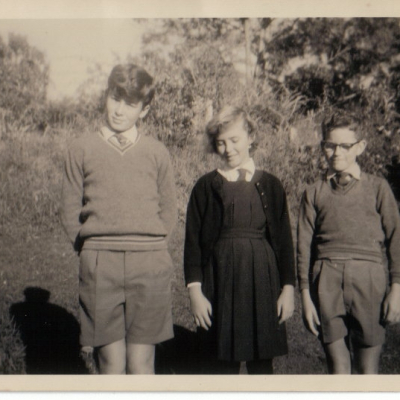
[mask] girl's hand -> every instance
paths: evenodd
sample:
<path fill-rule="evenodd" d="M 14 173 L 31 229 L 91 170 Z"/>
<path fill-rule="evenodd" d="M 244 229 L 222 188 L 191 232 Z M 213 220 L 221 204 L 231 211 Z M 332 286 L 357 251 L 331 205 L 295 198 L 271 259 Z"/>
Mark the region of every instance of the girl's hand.
<path fill-rule="evenodd" d="M 391 289 L 389 293 L 385 299 L 383 305 L 383 316 L 385 321 L 389 324 L 394 324 L 400 322 L 400 284 L 396 283 L 393 283 Z"/>
<path fill-rule="evenodd" d="M 212 324 L 211 319 L 212 312 L 212 308 L 211 304 L 201 291 L 201 286 L 193 286 L 189 288 L 189 295 L 191 304 L 191 308 L 194 318 L 195 322 L 198 327 L 200 326 L 206 330 L 210 328 Z"/>
<path fill-rule="evenodd" d="M 287 320 L 293 315 L 294 309 L 294 286 L 290 285 L 284 285 L 281 293 L 278 299 L 277 306 L 277 311 L 279 319 L 279 324 L 281 324 Z"/>
<path fill-rule="evenodd" d="M 311 298 L 310 293 L 308 289 L 303 289 L 301 293 L 302 303 L 303 315 L 303 319 L 307 329 L 316 336 L 319 336 L 318 326 L 320 326 L 320 321 L 314 304 Z"/>

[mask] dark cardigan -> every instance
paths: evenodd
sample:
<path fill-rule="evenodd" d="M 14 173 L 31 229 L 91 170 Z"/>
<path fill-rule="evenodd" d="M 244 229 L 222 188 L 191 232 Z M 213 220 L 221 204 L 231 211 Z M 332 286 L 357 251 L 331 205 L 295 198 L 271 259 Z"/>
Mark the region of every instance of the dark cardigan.
<path fill-rule="evenodd" d="M 186 284 L 193 282 L 201 282 L 204 294 L 212 301 L 214 295 L 214 286 L 215 278 L 210 259 L 214 245 L 219 237 L 223 219 L 222 189 L 223 177 L 215 170 L 200 178 L 193 188 L 187 209 L 186 230 L 184 254 L 184 268 Z M 252 180 L 258 190 L 264 209 L 267 222 L 266 237 L 274 250 L 277 260 L 281 288 L 286 284 L 295 285 L 295 278 L 294 255 L 290 223 L 285 192 L 281 183 L 275 176 L 257 169 Z"/>

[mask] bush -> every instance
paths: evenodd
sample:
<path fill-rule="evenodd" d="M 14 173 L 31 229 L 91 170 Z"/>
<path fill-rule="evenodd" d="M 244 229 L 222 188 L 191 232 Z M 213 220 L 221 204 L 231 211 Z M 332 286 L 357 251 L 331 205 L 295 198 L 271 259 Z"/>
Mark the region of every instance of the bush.
<path fill-rule="evenodd" d="M 46 92 L 49 79 L 49 66 L 45 59 L 44 54 L 34 47 L 30 46 L 26 38 L 14 34 L 10 34 L 8 44 L 5 44 L 0 36 L 0 126 L 3 131 L 11 131 L 25 127 L 31 129 L 35 129 L 42 123 L 46 104 Z"/>

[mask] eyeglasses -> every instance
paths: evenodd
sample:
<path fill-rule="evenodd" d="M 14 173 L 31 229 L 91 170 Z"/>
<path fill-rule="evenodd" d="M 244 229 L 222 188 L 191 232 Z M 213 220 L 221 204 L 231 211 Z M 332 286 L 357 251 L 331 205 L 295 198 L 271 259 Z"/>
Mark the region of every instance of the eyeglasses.
<path fill-rule="evenodd" d="M 340 144 L 324 141 L 322 141 L 321 144 L 322 148 L 327 151 L 336 151 L 337 147 L 347 152 L 348 151 L 355 145 L 359 143 L 359 141 L 358 141 L 354 143 L 340 143 Z"/>

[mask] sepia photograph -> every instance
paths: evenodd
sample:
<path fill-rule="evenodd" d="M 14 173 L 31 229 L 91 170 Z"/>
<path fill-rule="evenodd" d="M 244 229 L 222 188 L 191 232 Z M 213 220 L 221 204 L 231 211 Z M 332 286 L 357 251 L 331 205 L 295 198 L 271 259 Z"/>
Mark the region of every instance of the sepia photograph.
<path fill-rule="evenodd" d="M 0 20 L 0 391 L 72 390 L 177 391 L 399 391 L 400 346 L 400 8 L 390 1 L 327 4 L 286 0 L 278 6 L 273 1 L 223 2 L 172 0 L 168 5 L 155 0 L 144 6 L 135 1 L 75 3 L 38 1 L 36 8 L 21 0 L 17 8 L 0 1 L 4 16 Z"/>

